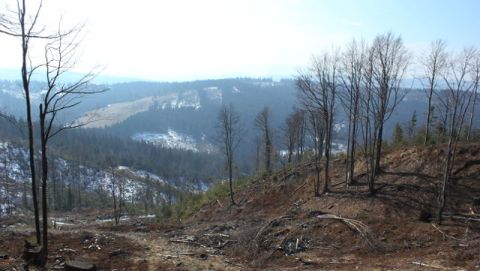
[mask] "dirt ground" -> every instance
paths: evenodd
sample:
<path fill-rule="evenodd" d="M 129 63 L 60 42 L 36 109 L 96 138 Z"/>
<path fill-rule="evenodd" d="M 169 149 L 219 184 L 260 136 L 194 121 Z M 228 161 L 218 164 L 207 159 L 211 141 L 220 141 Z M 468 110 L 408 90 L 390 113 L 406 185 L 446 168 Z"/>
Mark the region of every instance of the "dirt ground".
<path fill-rule="evenodd" d="M 374 198 L 367 195 L 365 181 L 361 174 L 364 170 L 362 164 L 357 165 L 357 183 L 345 192 L 344 160 L 336 158 L 333 165 L 331 192 L 318 198 L 313 196 L 313 176 L 310 164 L 302 164 L 293 168 L 282 170 L 267 178 L 260 178 L 235 194 L 237 205 L 231 205 L 228 198 L 212 201 L 191 217 L 182 221 L 175 220 L 158 222 L 150 218 L 132 217 L 115 226 L 109 221 L 98 220 L 94 211 L 71 215 L 51 231 L 49 269 L 60 270 L 65 260 L 85 260 L 96 264 L 99 270 L 480 270 L 480 145 L 466 145 L 460 147 L 454 170 L 454 177 L 449 187 L 444 221 L 440 226 L 435 220 L 436 198 L 441 179 L 442 147 L 422 147 L 406 148 L 387 154 L 382 162 L 383 170 L 376 184 L 378 192 Z M 8 253 L 9 259 L 0 259 L 0 270 L 19 270 L 24 239 L 32 239 L 32 230 L 27 221 L 20 217 L 0 220 L 0 255 Z"/>

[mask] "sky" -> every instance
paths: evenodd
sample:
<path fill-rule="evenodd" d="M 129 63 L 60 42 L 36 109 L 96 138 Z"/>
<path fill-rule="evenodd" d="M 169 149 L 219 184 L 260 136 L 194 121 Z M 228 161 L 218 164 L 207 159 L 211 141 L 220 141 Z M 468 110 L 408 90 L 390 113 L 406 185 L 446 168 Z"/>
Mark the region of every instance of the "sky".
<path fill-rule="evenodd" d="M 160 81 L 177 81 L 234 77 L 285 77 L 297 75 L 297 71 L 309 65 L 312 56 L 334 47 L 341 47 L 354 38 L 370 41 L 377 35 L 391 31 L 401 36 L 413 55 L 420 55 L 426 51 L 430 42 L 440 38 L 446 40 L 450 49 L 457 50 L 465 46 L 480 46 L 479 19 L 480 1 L 475 0 L 237 0 L 49 0 L 44 0 L 40 20 L 47 30 L 56 29 L 61 18 L 63 28 L 85 23 L 84 37 L 77 51 L 77 64 L 74 71 L 85 72 L 94 67 L 101 66 L 105 75 Z M 0 35 L 0 68 L 19 68 L 21 56 L 19 40 Z M 43 45 L 35 40 L 32 45 L 32 61 L 41 61 Z M 0 10 L 15 7 L 15 0 L 0 0 Z M 26 2 L 33 10 L 38 0 L 30 0 Z"/>

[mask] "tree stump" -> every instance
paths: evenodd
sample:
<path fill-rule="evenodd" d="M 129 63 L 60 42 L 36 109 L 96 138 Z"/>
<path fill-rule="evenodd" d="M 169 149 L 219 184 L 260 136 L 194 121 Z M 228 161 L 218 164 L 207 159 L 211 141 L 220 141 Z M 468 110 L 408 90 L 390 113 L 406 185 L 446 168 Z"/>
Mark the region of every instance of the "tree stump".
<path fill-rule="evenodd" d="M 31 243 L 26 240 L 25 241 L 25 245 L 23 253 L 23 258 L 27 264 L 32 264 L 38 266 L 44 266 L 46 262 L 45 254 L 44 254 L 41 246 L 31 244 Z"/>
<path fill-rule="evenodd" d="M 67 261 L 65 264 L 65 271 L 96 271 L 96 266 L 93 264 L 87 262 L 75 261 Z"/>

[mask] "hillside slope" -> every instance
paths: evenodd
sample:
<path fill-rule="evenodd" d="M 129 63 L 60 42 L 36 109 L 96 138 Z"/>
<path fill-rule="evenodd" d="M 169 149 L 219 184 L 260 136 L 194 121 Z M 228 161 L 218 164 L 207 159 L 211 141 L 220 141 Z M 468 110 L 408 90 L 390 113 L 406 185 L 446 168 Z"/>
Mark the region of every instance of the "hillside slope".
<path fill-rule="evenodd" d="M 278 172 L 271 178 L 260 178 L 235 194 L 238 205 L 230 206 L 228 197 L 208 204 L 188 220 L 187 227 L 181 230 L 181 234 L 192 235 L 202 241 L 207 232 L 233 240 L 224 246 L 223 253 L 252 268 L 267 269 L 289 268 L 308 269 L 382 269 L 419 270 L 445 268 L 478 270 L 480 263 L 480 215 L 480 180 L 480 144 L 460 146 L 454 170 L 455 175 L 449 189 L 445 221 L 440 227 L 431 218 L 436 208 L 436 194 L 441 180 L 442 148 L 437 146 L 405 148 L 386 154 L 382 162 L 384 173 L 379 176 L 377 184 L 378 192 L 377 197 L 368 197 L 365 180 L 359 177 L 359 183 L 346 194 L 344 187 L 344 161 L 340 159 L 335 160 L 332 173 L 332 193 L 314 198 L 312 167 L 306 164 Z M 361 176 L 363 166 L 359 164 L 355 170 Z"/>
<path fill-rule="evenodd" d="M 99 210 L 82 210 L 71 213 L 55 213 L 51 239 L 53 251 L 49 260 L 52 271 L 62 267 L 66 260 L 83 259 L 95 263 L 99 270 L 362 270 L 479 270 L 480 266 L 480 177 L 480 143 L 459 146 L 452 182 L 449 187 L 447 210 L 441 226 L 431 219 L 436 207 L 436 192 L 440 183 L 443 146 L 402 148 L 386 153 L 382 162 L 384 172 L 378 177 L 376 197 L 369 197 L 363 177 L 363 165 L 359 163 L 356 169 L 357 184 L 347 193 L 344 188 L 344 159 L 334 159 L 332 174 L 332 192 L 318 197 L 313 197 L 313 166 L 308 163 L 301 163 L 279 171 L 272 175 L 260 177 L 234 192 L 237 205 L 231 205 L 229 197 L 214 198 L 185 220 L 179 218 L 169 221 L 155 221 L 153 216 L 124 216 L 118 226 L 103 218 L 112 212 L 109 207 Z M 0 250 L 12 258 L 0 259 L 0 267 L 22 265 L 21 252 L 24 238 L 33 238 L 33 229 L 26 215 L 0 217 Z"/>

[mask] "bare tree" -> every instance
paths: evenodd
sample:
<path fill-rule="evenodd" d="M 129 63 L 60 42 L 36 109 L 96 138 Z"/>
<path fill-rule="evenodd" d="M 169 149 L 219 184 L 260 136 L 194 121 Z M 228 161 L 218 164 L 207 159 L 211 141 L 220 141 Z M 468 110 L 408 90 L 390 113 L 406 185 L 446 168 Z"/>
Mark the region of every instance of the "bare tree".
<path fill-rule="evenodd" d="M 222 143 L 222 151 L 224 152 L 226 160 L 226 165 L 228 170 L 229 184 L 231 204 L 235 204 L 234 198 L 233 185 L 233 171 L 234 159 L 235 151 L 240 141 L 240 137 L 239 116 L 235 110 L 232 104 L 228 105 L 230 106 L 223 105 L 220 110 L 218 116 L 218 128 L 219 138 Z"/>
<path fill-rule="evenodd" d="M 322 116 L 322 125 L 325 130 L 324 147 L 325 158 L 324 169 L 324 183 L 322 193 L 327 193 L 329 190 L 329 169 L 332 143 L 333 133 L 333 124 L 336 94 L 339 83 L 339 55 L 337 51 L 332 53 L 325 53 L 321 56 L 314 59 L 310 73 L 301 75 L 297 78 L 298 98 L 303 106 L 310 114 L 315 113 L 315 116 Z"/>
<path fill-rule="evenodd" d="M 363 82 L 363 90 L 360 94 L 360 125 L 363 142 L 363 146 L 362 150 L 366 166 L 366 171 L 367 181 L 370 193 L 373 194 L 375 190 L 374 185 L 375 171 L 374 173 L 376 140 L 377 138 L 375 132 L 378 128 L 378 123 L 377 119 L 373 117 L 375 115 L 375 111 L 373 107 L 374 83 L 373 73 L 374 67 L 374 57 L 373 48 L 369 48 L 367 51 L 364 65 Z"/>
<path fill-rule="evenodd" d="M 357 138 L 360 110 L 360 97 L 363 85 L 364 75 L 364 68 L 367 48 L 364 42 L 358 42 L 354 39 L 347 47 L 342 57 L 342 66 L 341 70 L 343 86 L 343 90 L 340 94 L 340 100 L 347 115 L 348 119 L 348 132 L 347 155 L 346 178 L 346 190 L 348 190 L 349 185 L 354 181 L 355 153 L 357 146 Z"/>
<path fill-rule="evenodd" d="M 384 124 L 390 117 L 398 105 L 406 94 L 406 90 L 402 89 L 401 84 L 404 75 L 409 64 L 408 59 L 409 55 L 400 38 L 391 33 L 381 35 L 377 35 L 372 44 L 369 48 L 365 50 L 361 83 L 361 87 L 362 91 L 359 96 L 360 101 L 361 131 L 363 142 L 363 153 L 366 164 L 369 191 L 370 195 L 375 195 L 375 186 L 374 184 L 376 175 L 380 173 L 380 162 L 382 151 L 383 136 Z"/>
<path fill-rule="evenodd" d="M 26 116 L 28 132 L 29 152 L 29 158 L 31 178 L 32 196 L 34 212 L 34 217 L 37 243 L 41 245 L 41 236 L 37 192 L 36 171 L 34 153 L 34 135 L 31 109 L 30 88 L 30 84 L 31 76 L 38 66 L 32 66 L 29 60 L 29 51 L 31 39 L 38 38 L 50 38 L 47 36 L 43 35 L 44 29 L 38 27 L 37 23 L 42 7 L 42 0 L 39 4 L 33 11 L 33 13 L 27 13 L 26 0 L 17 0 L 17 10 L 11 14 L 1 13 L 0 18 L 0 33 L 20 38 L 22 50 L 22 62 L 21 75 L 26 107 Z"/>
<path fill-rule="evenodd" d="M 314 161 L 316 176 L 314 184 L 314 195 L 319 197 L 320 193 L 320 170 L 321 172 L 320 164 L 324 151 L 324 143 L 326 130 L 325 125 L 323 114 L 321 111 L 309 111 L 309 131 L 310 131 L 314 147 Z"/>
<path fill-rule="evenodd" d="M 480 52 L 476 50 L 476 53 L 474 57 L 473 65 L 471 71 L 471 77 L 474 83 L 472 91 L 473 91 L 472 104 L 471 106 L 469 122 L 467 134 L 467 141 L 470 141 L 474 124 L 473 122 L 475 114 L 475 109 L 477 100 L 479 84 L 480 84 Z"/>
<path fill-rule="evenodd" d="M 39 27 L 37 23 L 42 9 L 42 0 L 30 15 L 27 11 L 26 0 L 17 0 L 17 11 L 10 14 L 13 19 L 6 19 L 8 15 L 2 14 L 0 21 L 0 32 L 12 36 L 20 38 L 22 46 L 22 65 L 21 74 L 26 105 L 29 148 L 30 168 L 32 184 L 32 194 L 34 209 L 37 243 L 43 245 L 39 264 L 44 265 L 47 259 L 48 249 L 48 203 L 47 191 L 48 169 L 47 148 L 48 140 L 63 130 L 76 127 L 76 125 L 55 126 L 54 122 L 59 112 L 73 107 L 78 104 L 78 95 L 86 93 L 80 90 L 92 78 L 92 74 L 87 75 L 78 82 L 68 85 L 60 83 L 62 75 L 73 66 L 73 53 L 76 48 L 75 39 L 78 33 L 78 28 L 73 28 L 65 32 L 59 31 L 50 35 L 44 34 L 45 28 Z M 40 107 L 40 126 L 42 181 L 42 204 L 43 240 L 41 237 L 37 190 L 35 155 L 30 94 L 30 83 L 33 73 L 40 67 L 46 68 L 47 89 Z M 45 64 L 33 65 L 30 59 L 29 49 L 32 39 L 42 39 L 48 44 L 45 48 Z M 75 38 L 69 39 L 72 35 Z"/>
<path fill-rule="evenodd" d="M 301 161 L 303 156 L 304 150 L 305 137 L 306 125 L 307 127 L 306 118 L 306 114 L 304 110 L 298 109 L 297 109 L 295 114 L 296 132 L 296 151 L 297 161 Z"/>
<path fill-rule="evenodd" d="M 294 108 L 292 113 L 288 115 L 282 128 L 284 135 L 284 144 L 287 149 L 287 161 L 288 163 L 292 162 L 293 155 L 296 153 L 298 161 L 302 155 L 304 146 L 305 122 L 305 118 L 303 110 L 297 109 L 299 108 Z"/>
<path fill-rule="evenodd" d="M 322 115 L 322 111 L 318 110 L 315 106 L 312 106 L 312 100 L 303 100 L 307 98 L 303 93 L 304 92 L 311 93 L 309 92 L 314 92 L 315 84 L 313 80 L 312 75 L 307 73 L 303 73 L 298 76 L 296 82 L 297 87 L 299 91 L 298 97 L 301 102 L 302 100 L 303 106 L 308 113 L 308 119 L 309 121 L 308 130 L 312 139 L 314 147 L 313 151 L 314 157 L 315 174 L 314 187 L 314 195 L 319 197 L 320 193 L 320 161 L 323 155 L 324 149 L 325 130 L 325 126 L 324 119 Z"/>
<path fill-rule="evenodd" d="M 111 187 L 111 191 L 113 203 L 114 215 L 114 219 L 116 226 L 117 224 L 118 226 L 120 217 L 118 207 L 118 194 L 117 189 L 118 191 L 117 181 L 117 177 L 115 173 L 115 169 L 114 168 L 110 168 L 111 172 L 111 182 L 110 180 Z"/>
<path fill-rule="evenodd" d="M 264 146 L 265 169 L 268 174 L 270 174 L 272 170 L 272 164 L 271 166 L 272 158 L 272 153 L 273 149 L 272 138 L 271 116 L 271 112 L 268 107 L 264 107 L 262 111 L 258 114 L 255 120 L 255 124 L 257 128 L 261 130 Z"/>
<path fill-rule="evenodd" d="M 437 214 L 437 219 L 439 223 L 442 221 L 442 215 L 446 205 L 446 200 L 447 188 L 451 178 L 453 166 L 455 161 L 456 149 L 457 145 L 465 119 L 468 110 L 471 105 L 474 94 L 473 90 L 476 83 L 469 76 L 474 68 L 474 58 L 477 50 L 469 48 L 464 50 L 456 56 L 450 58 L 447 63 L 446 72 L 442 75 L 446 90 L 444 95 L 441 98 L 444 104 L 448 109 L 448 120 L 448 141 L 447 148 L 445 152 L 445 158 L 443 170 L 443 176 L 438 199 L 439 206 Z"/>
<path fill-rule="evenodd" d="M 295 146 L 296 140 L 296 136 L 297 134 L 295 128 L 295 117 L 294 113 L 290 113 L 287 117 L 281 129 L 283 130 L 284 144 L 287 149 L 287 163 L 289 163 L 292 161 L 292 157 L 294 153 Z"/>
<path fill-rule="evenodd" d="M 118 197 L 119 199 L 119 181 L 120 177 L 119 174 L 117 174 L 116 170 L 115 165 L 111 157 L 107 157 L 104 163 L 106 163 L 104 165 L 107 170 L 105 173 L 105 178 L 109 180 L 110 191 L 113 203 L 113 211 L 114 221 L 117 226 L 119 223 L 120 218 L 118 202 L 119 202 Z"/>
<path fill-rule="evenodd" d="M 394 111 L 397 106 L 403 99 L 405 92 L 402 92 L 401 83 L 404 75 L 409 64 L 409 55 L 403 43 L 402 39 L 390 32 L 386 34 L 379 35 L 374 39 L 372 47 L 373 53 L 373 79 L 374 83 L 372 101 L 371 105 L 374 107 L 374 115 L 372 116 L 377 124 L 375 128 L 376 143 L 375 150 L 375 155 L 374 174 L 378 174 L 381 170 L 380 163 L 382 149 L 384 125 Z"/>
<path fill-rule="evenodd" d="M 430 48 L 429 51 L 422 60 L 421 62 L 424 68 L 425 77 L 427 81 L 427 85 L 424 89 L 426 93 L 428 103 L 427 104 L 427 117 L 425 129 L 424 145 L 426 145 L 430 138 L 430 132 L 432 117 L 433 110 L 432 101 L 433 96 L 437 89 L 438 85 L 438 81 L 441 79 L 440 76 L 443 72 L 446 66 L 446 59 L 447 55 L 446 50 L 446 45 L 445 41 L 441 40 L 436 40 L 430 44 Z"/>
<path fill-rule="evenodd" d="M 2 168 L 3 173 L 2 176 L 2 180 L 4 195 L 5 213 L 10 215 L 11 211 L 11 205 L 10 198 L 11 194 L 10 187 L 10 178 L 8 172 L 8 164 L 10 161 L 10 151 L 8 150 L 9 146 L 5 144 L 5 150 L 3 155 Z M 0 212 L 2 211 L 0 208 Z"/>
<path fill-rule="evenodd" d="M 39 108 L 40 124 L 41 158 L 42 172 L 42 204 L 43 238 L 42 245 L 46 256 L 48 252 L 48 213 L 47 194 L 48 168 L 48 158 L 47 147 L 50 140 L 63 131 L 69 129 L 73 129 L 84 125 L 84 123 L 71 123 L 56 125 L 57 118 L 63 112 L 80 104 L 82 96 L 98 93 L 105 90 L 91 89 L 88 88 L 88 84 L 94 77 L 96 73 L 90 72 L 83 76 L 77 82 L 66 82 L 62 81 L 64 74 L 74 67 L 75 61 L 75 54 L 78 44 L 78 38 L 82 28 L 76 28 L 65 32 L 65 34 L 59 29 L 57 35 L 46 44 L 44 52 L 44 64 L 46 81 L 47 85 Z"/>

